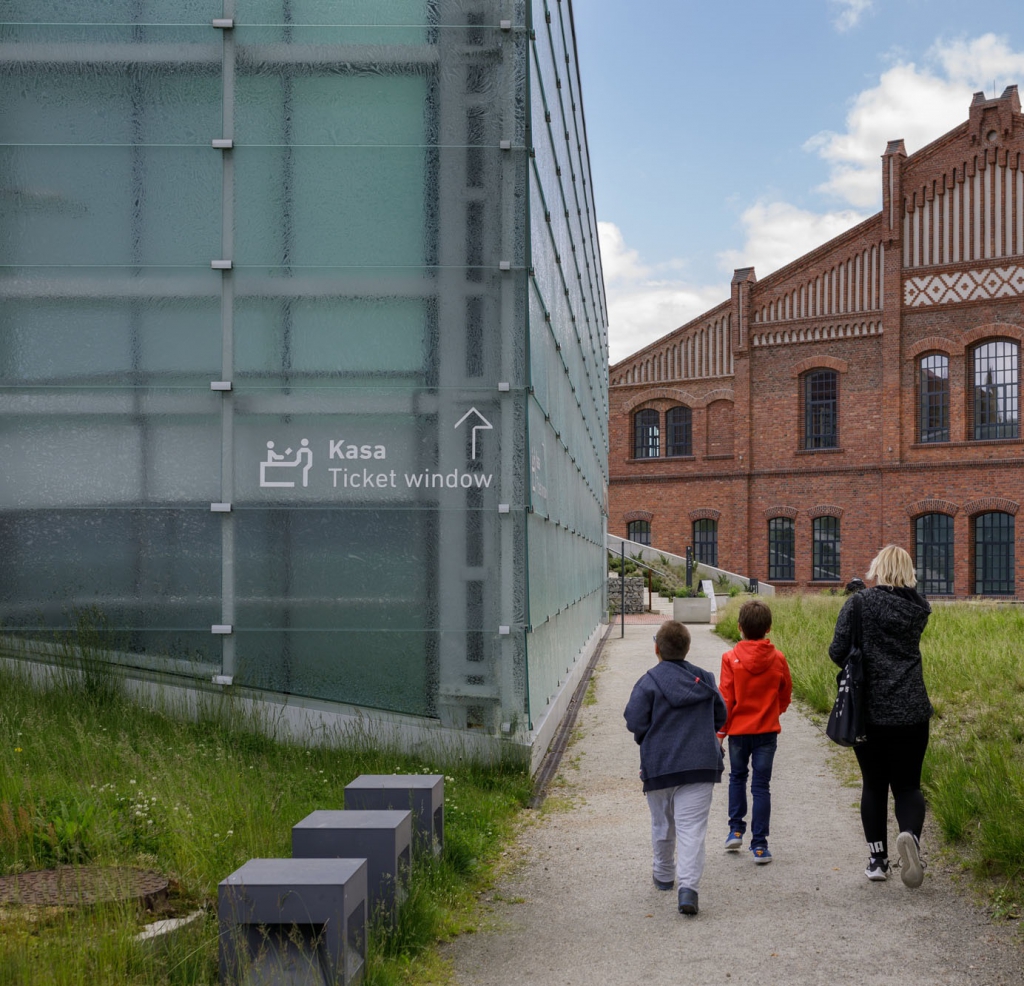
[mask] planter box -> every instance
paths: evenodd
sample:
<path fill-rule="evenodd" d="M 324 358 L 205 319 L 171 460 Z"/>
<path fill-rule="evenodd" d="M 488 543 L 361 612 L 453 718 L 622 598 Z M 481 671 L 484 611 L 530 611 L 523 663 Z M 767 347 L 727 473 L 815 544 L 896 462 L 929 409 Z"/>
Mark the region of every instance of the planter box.
<path fill-rule="evenodd" d="M 711 623 L 711 600 L 706 597 L 678 597 L 673 599 L 673 618 L 677 621 L 684 623 Z"/>

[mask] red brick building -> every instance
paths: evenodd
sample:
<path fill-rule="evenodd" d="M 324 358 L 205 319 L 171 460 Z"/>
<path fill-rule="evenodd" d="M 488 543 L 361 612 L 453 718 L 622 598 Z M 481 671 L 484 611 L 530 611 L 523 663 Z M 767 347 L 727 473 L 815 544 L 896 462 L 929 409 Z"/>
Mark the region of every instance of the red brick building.
<path fill-rule="evenodd" d="M 735 271 L 729 299 L 610 368 L 610 532 L 681 554 L 689 544 L 709 563 L 785 587 L 829 587 L 863 574 L 880 545 L 904 544 L 915 558 L 922 587 L 929 595 L 1024 596 L 1024 541 L 1017 518 L 1024 495 L 1024 444 L 1020 430 L 1021 350 L 1024 339 L 1024 121 L 1016 85 L 994 100 L 975 94 L 967 121 L 909 157 L 901 140 L 891 141 L 881 159 L 881 212 L 760 281 L 751 267 Z"/>

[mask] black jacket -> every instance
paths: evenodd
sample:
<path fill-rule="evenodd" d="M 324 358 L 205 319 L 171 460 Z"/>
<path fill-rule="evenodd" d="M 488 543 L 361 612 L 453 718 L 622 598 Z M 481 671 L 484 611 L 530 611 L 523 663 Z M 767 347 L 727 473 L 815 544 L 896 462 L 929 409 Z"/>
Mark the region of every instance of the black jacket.
<path fill-rule="evenodd" d="M 863 653 L 867 692 L 867 721 L 869 725 L 898 726 L 919 724 L 929 719 L 933 713 L 924 682 L 919 641 L 931 611 L 929 604 L 913 589 L 878 586 L 861 592 Z M 850 646 L 852 597 L 839 613 L 828 655 L 834 663 L 843 667 Z"/>

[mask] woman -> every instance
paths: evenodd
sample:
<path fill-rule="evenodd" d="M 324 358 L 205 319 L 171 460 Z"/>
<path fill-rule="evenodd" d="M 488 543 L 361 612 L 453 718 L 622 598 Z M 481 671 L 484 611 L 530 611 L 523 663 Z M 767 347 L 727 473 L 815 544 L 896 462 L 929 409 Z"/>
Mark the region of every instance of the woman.
<path fill-rule="evenodd" d="M 929 605 L 917 591 L 913 562 L 906 550 L 891 544 L 880 551 L 872 561 L 866 577 L 877 584 L 859 593 L 862 604 L 862 643 L 866 684 L 866 743 L 854 748 L 862 773 L 861 817 L 870 856 L 865 874 L 870 881 L 886 881 L 890 871 L 887 846 L 888 790 L 892 790 L 899 833 L 896 844 L 900 859 L 900 876 L 907 887 L 918 887 L 924 879 L 918 847 L 926 809 L 920 783 L 922 765 L 929 738 L 929 720 L 933 712 L 924 683 L 919 642 L 931 611 Z M 845 664 L 852 636 L 851 619 L 853 596 L 840 611 L 828 655 L 840 667 Z"/>

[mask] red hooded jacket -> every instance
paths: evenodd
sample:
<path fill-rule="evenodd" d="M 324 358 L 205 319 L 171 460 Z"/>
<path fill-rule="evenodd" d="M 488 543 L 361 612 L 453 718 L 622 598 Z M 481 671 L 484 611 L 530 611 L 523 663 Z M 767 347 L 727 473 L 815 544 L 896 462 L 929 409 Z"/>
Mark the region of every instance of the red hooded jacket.
<path fill-rule="evenodd" d="M 779 716 L 789 707 L 792 694 L 792 684 L 790 672 L 785 656 L 775 648 L 768 638 L 757 640 L 741 640 L 734 648 L 723 655 L 719 686 L 727 708 L 728 719 L 717 735 L 745 735 L 780 732 Z"/>

